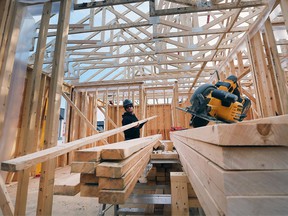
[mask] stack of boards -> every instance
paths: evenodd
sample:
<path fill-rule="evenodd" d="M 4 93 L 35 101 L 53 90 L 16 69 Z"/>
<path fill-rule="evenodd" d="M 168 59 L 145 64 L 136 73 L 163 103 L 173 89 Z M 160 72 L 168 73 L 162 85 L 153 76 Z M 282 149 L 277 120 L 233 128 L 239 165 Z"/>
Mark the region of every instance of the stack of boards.
<path fill-rule="evenodd" d="M 232 124 L 223 124 L 213 125 L 181 131 L 171 132 L 170 136 L 178 153 L 184 170 L 196 193 L 202 207 L 207 215 L 288 215 L 288 188 L 287 184 L 288 180 L 288 115 L 272 117 Z"/>
<path fill-rule="evenodd" d="M 80 196 L 93 197 L 99 197 L 99 203 L 112 204 L 124 204 L 128 197 L 132 193 L 133 189 L 148 163 L 154 147 L 158 145 L 161 135 L 154 135 L 148 137 L 140 138 L 92 148 L 80 150 L 75 152 L 75 160 L 71 165 L 71 172 L 76 173 L 80 173 Z"/>

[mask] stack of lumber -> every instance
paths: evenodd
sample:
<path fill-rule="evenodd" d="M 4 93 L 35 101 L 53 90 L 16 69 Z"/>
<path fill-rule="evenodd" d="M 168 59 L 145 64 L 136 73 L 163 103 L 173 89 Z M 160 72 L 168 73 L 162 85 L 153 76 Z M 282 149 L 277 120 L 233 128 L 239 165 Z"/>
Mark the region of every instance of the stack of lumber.
<path fill-rule="evenodd" d="M 75 153 L 75 158 L 77 161 L 73 162 L 71 166 L 71 172 L 81 172 L 80 180 L 81 184 L 80 189 L 80 196 L 99 197 L 99 202 L 107 204 L 123 204 L 129 196 L 147 164 L 148 164 L 153 147 L 157 144 L 159 139 L 161 139 L 161 134 L 152 136 L 131 140 L 103 146 L 80 150 Z"/>
<path fill-rule="evenodd" d="M 202 207 L 207 215 L 288 215 L 288 189 L 287 185 L 288 179 L 288 115 L 280 116 L 248 121 L 235 124 L 228 124 L 214 125 L 182 131 L 171 132 L 170 136 L 179 155 L 180 160 L 187 175 L 196 193 Z"/>

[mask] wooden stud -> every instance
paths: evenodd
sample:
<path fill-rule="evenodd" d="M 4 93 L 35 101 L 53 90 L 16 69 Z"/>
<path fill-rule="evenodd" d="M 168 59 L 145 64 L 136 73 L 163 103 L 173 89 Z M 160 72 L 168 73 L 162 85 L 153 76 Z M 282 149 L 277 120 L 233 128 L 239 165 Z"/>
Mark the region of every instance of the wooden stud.
<path fill-rule="evenodd" d="M 42 16 L 41 25 L 39 32 L 40 35 L 37 46 L 36 55 L 33 72 L 31 78 L 30 85 L 27 86 L 27 97 L 25 100 L 21 132 L 20 144 L 21 144 L 19 155 L 23 155 L 31 153 L 36 150 L 35 143 L 37 143 L 37 139 L 35 140 L 36 131 L 35 127 L 37 116 L 36 117 L 37 111 L 38 103 L 41 84 L 42 70 L 45 49 L 49 23 L 52 4 L 50 1 L 44 4 Z M 18 182 L 15 210 L 15 215 L 25 215 L 26 211 L 27 196 L 28 190 L 29 179 L 30 169 L 19 172 L 18 177 L 19 181 Z"/>
<path fill-rule="evenodd" d="M 189 215 L 188 190 L 187 187 L 188 180 L 186 174 L 182 172 L 170 172 L 171 186 L 171 201 L 172 211 L 172 215 Z"/>
<path fill-rule="evenodd" d="M 281 8 L 282 12 L 282 16 L 284 17 L 284 20 L 286 28 L 287 34 L 288 32 L 288 13 L 287 15 L 288 8 L 288 4 L 287 0 L 281 0 L 280 3 Z"/>
<path fill-rule="evenodd" d="M 60 101 L 62 93 L 62 86 L 64 75 L 64 61 L 66 48 L 66 44 L 68 36 L 69 24 L 70 16 L 71 0 L 61 1 L 60 8 L 57 31 L 55 51 L 54 54 L 52 71 L 51 84 L 49 91 L 49 102 L 47 118 L 47 123 L 45 133 L 45 140 L 44 147 L 47 149 L 57 145 L 57 141 L 58 137 L 57 130 L 59 121 Z M 52 159 L 42 163 L 42 169 L 39 187 L 38 201 L 37 208 L 37 215 L 51 215 L 52 213 L 53 193 L 55 169 L 55 159 Z"/>
<path fill-rule="evenodd" d="M 275 111 L 273 108 L 275 107 L 274 103 L 275 103 L 274 99 L 275 100 L 272 90 L 273 92 L 273 87 L 272 87 L 269 79 L 268 78 L 269 76 L 265 58 L 260 33 L 258 32 L 259 33 L 255 34 L 251 40 L 251 46 L 250 48 L 252 53 L 253 69 L 253 75 L 254 83 L 257 89 L 257 96 L 255 97 L 259 98 L 259 104 L 256 104 L 259 106 L 261 113 L 261 117 L 266 117 L 275 115 Z"/>
<path fill-rule="evenodd" d="M 265 35 L 266 35 L 269 46 L 269 50 L 266 52 L 270 52 L 272 67 L 273 71 L 271 71 L 271 80 L 273 84 L 275 91 L 277 102 L 277 107 L 279 110 L 279 115 L 286 114 L 288 113 L 288 97 L 286 85 L 286 81 L 285 74 L 281 66 L 281 62 L 280 61 L 276 43 L 275 38 L 273 32 L 272 25 L 270 19 L 268 18 L 265 23 Z"/>

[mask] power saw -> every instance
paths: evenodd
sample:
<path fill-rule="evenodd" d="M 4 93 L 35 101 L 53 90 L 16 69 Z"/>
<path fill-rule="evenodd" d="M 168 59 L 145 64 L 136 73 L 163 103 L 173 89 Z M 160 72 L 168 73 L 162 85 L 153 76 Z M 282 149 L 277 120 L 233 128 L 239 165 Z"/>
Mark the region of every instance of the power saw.
<path fill-rule="evenodd" d="M 238 88 L 237 77 L 231 74 L 224 82 L 218 81 L 215 85 L 209 84 L 205 84 L 196 89 L 194 93 L 190 99 L 191 106 L 184 108 L 180 108 L 178 107 L 176 108 L 189 113 L 192 115 L 190 122 L 190 126 L 197 127 L 205 126 L 211 121 L 218 123 L 232 123 L 242 121 L 246 116 L 249 109 L 251 105 L 251 101 L 246 97 L 241 97 Z"/>

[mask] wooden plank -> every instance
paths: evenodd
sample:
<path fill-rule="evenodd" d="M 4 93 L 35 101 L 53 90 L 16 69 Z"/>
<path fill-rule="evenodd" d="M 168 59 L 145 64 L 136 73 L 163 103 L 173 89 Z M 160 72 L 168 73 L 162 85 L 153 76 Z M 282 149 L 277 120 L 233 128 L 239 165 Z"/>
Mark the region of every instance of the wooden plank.
<path fill-rule="evenodd" d="M 120 178 L 134 166 L 140 158 L 144 156 L 149 150 L 150 152 L 150 145 L 140 150 L 136 153 L 132 155 L 128 158 L 122 161 L 118 162 L 103 162 L 99 164 L 96 168 L 96 176 L 101 177 Z"/>
<path fill-rule="evenodd" d="M 127 172 L 120 178 L 108 178 L 100 177 L 99 180 L 99 187 L 102 189 L 116 189 L 123 190 L 133 179 L 136 172 L 143 167 L 143 164 L 147 164 L 148 163 L 150 158 L 149 158 L 151 150 L 152 150 L 152 146 L 150 146 L 150 151 L 146 151 L 145 155 L 141 157 L 138 157 L 138 160 L 131 169 Z"/>
<path fill-rule="evenodd" d="M 80 196 L 83 197 L 99 197 L 99 193 L 100 189 L 98 186 L 98 184 L 81 184 L 80 187 Z"/>
<path fill-rule="evenodd" d="M 287 0 L 281 0 L 280 3 L 281 8 L 283 17 L 284 17 L 284 20 L 287 33 L 288 33 L 288 14 L 284 12 L 287 11 L 288 11 L 288 4 Z"/>
<path fill-rule="evenodd" d="M 176 135 L 189 137 L 194 139 L 213 144 L 227 146 L 270 146 L 268 145 L 277 146 L 287 146 L 288 134 L 288 115 L 283 115 L 281 116 L 272 117 L 254 122 L 253 121 L 249 122 L 249 121 L 238 123 L 233 124 L 229 124 L 209 125 L 205 127 L 189 129 L 188 130 L 171 132 Z"/>
<path fill-rule="evenodd" d="M 195 173 L 191 167 L 190 164 L 186 158 L 181 156 L 180 159 L 184 170 L 187 175 L 188 178 L 196 193 L 201 205 L 204 210 L 206 215 L 225 215 L 224 213 L 215 202 L 203 184 L 201 180 Z"/>
<path fill-rule="evenodd" d="M 50 149 L 45 149 L 38 152 L 33 153 L 20 157 L 6 161 L 1 162 L 1 169 L 7 171 L 17 171 L 21 170 L 26 169 L 32 166 L 47 160 L 69 152 L 78 148 L 94 142 L 115 134 L 123 131 L 142 123 L 147 121 L 148 120 L 155 118 L 157 116 L 153 116 L 146 119 L 123 126 L 122 127 L 107 131 L 74 141 L 64 144 L 60 144 L 54 147 L 48 148 Z"/>
<path fill-rule="evenodd" d="M 281 111 L 277 114 L 281 115 L 286 114 L 288 113 L 288 99 L 286 84 L 285 74 L 281 66 L 281 64 L 277 48 L 275 37 L 273 33 L 272 24 L 269 17 L 265 23 L 265 34 L 267 38 L 269 46 L 269 50 L 271 54 L 271 62 L 273 67 L 273 71 L 269 72 L 271 73 L 271 80 L 273 84 L 274 89 L 276 98 L 278 103 L 277 104 L 277 108 Z M 287 5 L 287 0 L 286 3 Z"/>
<path fill-rule="evenodd" d="M 61 195 L 74 196 L 80 192 L 80 174 L 71 174 L 70 176 L 63 178 L 55 179 L 54 191 L 54 195 Z"/>
<path fill-rule="evenodd" d="M 201 205 L 198 199 L 196 198 L 190 198 L 188 199 L 189 207 L 190 208 L 201 208 Z"/>
<path fill-rule="evenodd" d="M 5 185 L 5 181 L 4 183 L 2 176 L 0 174 L 0 205 L 3 215 L 12 216 L 14 215 L 14 207 L 11 200 Z"/>
<path fill-rule="evenodd" d="M 96 146 L 98 147 L 87 148 L 89 149 L 84 149 L 76 151 L 74 157 L 74 161 L 79 162 L 100 162 L 101 156 L 101 151 L 103 147 L 104 146 Z"/>
<path fill-rule="evenodd" d="M 164 150 L 167 151 L 173 151 L 173 142 L 170 140 L 160 140 L 160 141 L 164 146 Z"/>
<path fill-rule="evenodd" d="M 249 47 L 250 49 L 252 59 L 253 63 L 253 74 L 252 72 L 254 85 L 257 90 L 256 93 L 256 97 L 258 97 L 260 103 L 256 105 L 258 105 L 260 109 L 262 117 L 266 117 L 275 115 L 276 110 L 274 109 L 275 107 L 274 89 L 271 82 L 271 78 L 269 72 L 268 74 L 268 70 L 266 62 L 266 56 L 263 49 L 263 44 L 262 44 L 260 32 L 258 32 L 251 38 L 250 42 L 251 46 Z"/>
<path fill-rule="evenodd" d="M 188 179 L 185 173 L 183 172 L 170 172 L 171 186 L 171 201 L 172 211 L 172 215 L 189 215 L 189 211 L 188 192 L 187 185 Z"/>
<path fill-rule="evenodd" d="M 143 172 L 144 169 L 149 161 L 149 159 L 148 158 L 147 162 L 143 163 L 141 169 L 140 169 L 136 172 L 134 177 L 125 188 L 124 190 L 100 190 L 99 201 L 99 203 L 114 204 L 124 204 L 132 192 L 137 182 L 137 181 Z"/>
<path fill-rule="evenodd" d="M 185 159 L 185 163 L 189 163 L 189 167 L 193 170 L 194 174 L 198 176 L 206 190 L 219 208 L 228 215 L 227 205 L 228 206 L 227 196 L 245 196 L 266 195 L 274 196 L 287 194 L 285 183 L 287 180 L 288 174 L 288 170 L 280 171 L 237 171 L 239 172 L 231 171 L 227 172 L 221 169 L 199 154 L 182 143 L 174 143 L 180 154 L 180 160 Z M 197 195 L 197 188 L 193 186 Z M 184 162 L 182 162 L 183 167 L 185 167 Z M 278 185 L 273 183 L 277 181 Z"/>
<path fill-rule="evenodd" d="M 251 147 L 249 146 L 245 147 L 245 146 L 238 147 L 218 146 L 197 140 L 191 139 L 191 137 L 179 136 L 174 133 L 171 133 L 171 139 L 175 142 L 180 141 L 184 143 L 191 148 L 198 152 L 205 157 L 219 166 L 226 170 L 271 170 L 271 169 L 275 170 L 288 169 L 288 147 L 274 147 L 266 146 L 268 147 L 255 146 Z"/>
<path fill-rule="evenodd" d="M 227 211 L 229 215 L 241 216 L 246 215 L 271 215 L 284 216 L 288 215 L 288 207 L 287 209 L 288 197 L 286 196 L 242 196 L 238 197 L 228 197 L 228 209 Z"/>
<path fill-rule="evenodd" d="M 121 160 L 126 158 L 133 154 L 135 152 L 136 152 L 152 142 L 159 140 L 161 137 L 161 135 L 155 135 L 148 137 L 135 139 L 122 142 L 120 142 L 112 146 L 113 145 L 109 145 L 109 148 L 103 148 L 101 152 L 101 158 L 105 160 Z"/>
<path fill-rule="evenodd" d="M 95 174 L 91 174 L 81 173 L 80 176 L 80 183 L 89 183 L 98 184 L 99 180 L 99 176 L 98 178 Z"/>
<path fill-rule="evenodd" d="M 95 174 L 96 168 L 96 166 L 100 163 L 92 162 L 72 162 L 71 165 L 71 173 L 84 173 L 88 174 L 90 173 Z"/>
<path fill-rule="evenodd" d="M 219 167 L 209 160 L 194 150 L 190 148 L 182 142 L 175 142 L 175 147 L 177 144 L 177 149 L 181 157 L 186 157 L 189 162 L 193 161 L 192 167 L 196 174 L 200 177 L 200 172 L 202 173 L 203 181 L 214 182 L 216 186 L 220 189 L 225 196 L 246 195 L 255 195 L 259 194 L 272 195 L 284 195 L 288 193 L 288 189 L 285 182 L 287 182 L 288 178 L 288 170 L 254 170 L 248 171 L 244 170 L 240 171 L 227 171 Z M 277 180 L 277 185 L 273 184 Z M 205 175 L 207 180 L 204 180 Z"/>
<path fill-rule="evenodd" d="M 156 160 L 170 160 L 168 159 L 172 160 L 179 159 L 179 156 L 177 152 L 175 151 L 163 151 L 159 150 L 157 151 L 153 151 L 151 155 L 151 159 Z"/>

